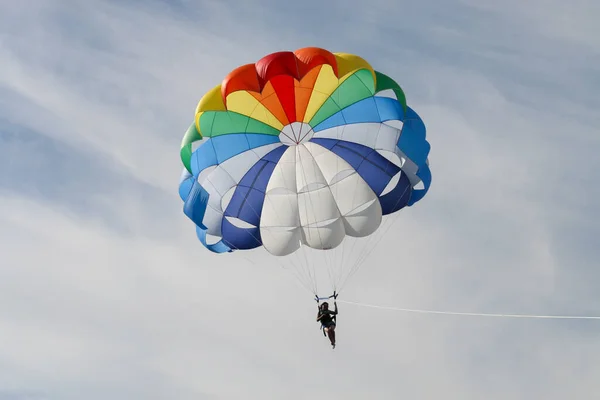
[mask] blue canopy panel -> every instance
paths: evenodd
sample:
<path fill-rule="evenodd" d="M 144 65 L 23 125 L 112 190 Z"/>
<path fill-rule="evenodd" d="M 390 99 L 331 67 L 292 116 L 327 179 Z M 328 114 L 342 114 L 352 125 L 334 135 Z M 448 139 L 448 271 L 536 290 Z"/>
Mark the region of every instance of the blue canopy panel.
<path fill-rule="evenodd" d="M 430 151 L 430 145 L 426 139 L 426 128 L 424 123 L 418 114 L 412 109 L 408 107 L 406 118 L 404 122 L 403 128 L 397 145 L 400 150 L 418 166 L 418 171 L 416 175 L 420 178 L 424 185 L 424 189 L 414 189 L 408 205 L 411 206 L 425 196 L 430 187 L 432 178 L 430 169 L 426 162 Z"/>
<path fill-rule="evenodd" d="M 391 120 L 397 120 L 404 121 L 405 116 L 401 104 L 395 99 L 386 97 L 374 96 L 359 101 L 337 112 L 314 127 L 312 131 L 317 132 L 330 128 L 355 123 L 381 123 Z"/>
<path fill-rule="evenodd" d="M 184 205 L 184 212 L 196 225 L 196 229 L 197 235 L 201 243 L 208 249 L 216 253 L 230 252 L 232 250 L 221 241 L 214 244 L 208 244 L 206 236 L 207 228 L 202 222 L 207 208 L 209 198 L 209 194 L 200 184 L 197 180 L 194 180 L 190 191 Z"/>
<path fill-rule="evenodd" d="M 391 214 L 410 204 L 414 190 L 408 177 L 405 173 L 401 173 L 398 184 L 391 191 L 384 195 L 379 197 L 383 212 L 383 215 Z"/>
<path fill-rule="evenodd" d="M 403 128 L 397 144 L 398 148 L 419 167 L 426 165 L 426 161 L 430 150 L 430 146 L 426 139 L 426 129 L 422 120 L 415 111 L 408 107 L 406 118 L 403 123 Z"/>
<path fill-rule="evenodd" d="M 189 171 L 184 167 L 180 178 L 179 191 L 180 198 L 184 201 L 187 199 L 192 188 L 195 179 L 193 175 L 189 173 Z"/>
<path fill-rule="evenodd" d="M 397 146 L 406 156 L 418 166 L 418 171 L 416 175 L 420 178 L 424 185 L 424 189 L 412 189 L 410 199 L 407 205 L 411 206 L 425 196 L 431 184 L 431 172 L 426 162 L 430 150 L 430 146 L 426 139 L 426 128 L 421 118 L 412 108 L 408 107 L 405 114 L 401 104 L 396 99 L 379 96 L 373 96 L 355 103 L 343 109 L 320 123 L 312 129 L 316 132 L 339 126 L 356 123 L 381 123 L 392 120 L 399 120 L 403 122 L 402 132 L 398 141 Z"/>
<path fill-rule="evenodd" d="M 282 146 L 271 151 L 249 169 L 237 186 L 224 214 L 221 227 L 223 242 L 235 249 L 252 249 L 262 245 L 259 225 L 267 186 L 276 165 L 283 154 L 290 147 Z M 227 217 L 237 218 L 244 223 L 252 226 L 244 228 L 236 226 L 229 221 Z"/>
<path fill-rule="evenodd" d="M 365 181 L 379 198 L 382 208 L 382 213 L 385 215 L 396 211 L 407 205 L 412 191 L 411 185 L 405 174 L 401 174 L 399 181 L 395 188 L 387 194 L 381 196 L 381 194 L 388 185 L 391 179 L 400 171 L 399 167 L 384 157 L 375 150 L 369 147 L 356 143 L 342 140 L 326 138 L 312 138 L 310 141 L 326 148 L 331 151 L 350 164 Z"/>
<path fill-rule="evenodd" d="M 201 171 L 208 167 L 222 163 L 230 158 L 249 150 L 269 144 L 279 143 L 278 136 L 256 133 L 237 133 L 233 134 L 226 134 L 208 138 L 192 155 L 191 160 L 192 174 L 197 177 Z"/>
<path fill-rule="evenodd" d="M 218 253 L 230 252 L 234 248 L 243 248 L 243 246 L 236 246 L 236 240 L 227 242 L 222 239 L 214 244 L 207 244 L 207 227 L 202 223 L 208 206 L 209 194 L 197 180 L 198 174 L 211 165 L 216 165 L 247 150 L 278 142 L 278 138 L 271 135 L 257 134 L 230 134 L 209 139 L 196 150 L 192 157 L 192 169 L 194 175 L 182 173 L 180 188 L 180 194 L 184 202 L 184 212 L 196 225 L 197 236 L 203 245 L 211 251 Z M 287 147 L 281 146 L 270 152 L 255 164 L 249 171 L 253 171 L 262 162 L 270 161 L 272 164 L 277 162 Z M 243 236 L 239 231 L 245 232 L 246 237 L 252 237 L 252 230 L 246 230 L 235 227 L 223 217 L 222 229 L 236 232 L 238 238 Z M 267 183 L 273 168 L 271 168 L 268 177 L 264 176 L 265 172 L 261 173 L 261 179 L 266 179 Z M 248 172 L 240 182 L 240 185 L 244 184 Z M 248 147 L 240 146 L 238 142 L 245 142 Z M 231 147 L 226 147 L 227 143 L 231 143 Z M 238 143 L 233 144 L 234 140 Z"/>

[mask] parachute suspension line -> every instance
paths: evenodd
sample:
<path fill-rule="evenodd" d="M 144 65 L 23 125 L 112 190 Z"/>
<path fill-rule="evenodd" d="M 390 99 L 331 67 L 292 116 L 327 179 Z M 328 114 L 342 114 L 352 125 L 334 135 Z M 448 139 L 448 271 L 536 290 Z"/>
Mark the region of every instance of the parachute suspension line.
<path fill-rule="evenodd" d="M 308 286 L 313 294 L 317 295 L 317 288 L 315 284 L 314 279 L 312 279 L 312 274 L 310 268 L 310 264 L 308 260 L 307 256 L 304 251 L 302 244 L 299 249 L 292 254 L 292 257 L 295 257 L 301 267 L 297 267 L 290 258 L 290 261 L 292 264 L 297 275 L 302 277 L 302 279 L 306 281 Z M 302 260 L 298 253 L 302 253 Z"/>
<path fill-rule="evenodd" d="M 349 238 L 350 246 L 349 244 L 350 249 L 346 254 L 345 250 L 343 255 L 344 265 L 340 270 L 337 288 L 339 292 L 344 286 L 346 282 L 352 274 L 357 260 L 361 258 L 369 249 L 369 245 L 373 240 L 373 238 L 379 236 L 381 233 L 379 228 L 367 238 L 363 237 L 355 238 Z"/>
<path fill-rule="evenodd" d="M 366 238 L 354 238 L 354 246 L 350 247 L 350 251 L 348 254 L 347 263 L 350 267 L 344 268 L 344 273 L 340 280 L 340 283 L 338 289 L 341 291 L 351 276 L 353 275 L 356 268 L 357 261 L 363 258 L 363 255 L 367 253 L 370 245 L 373 241 L 375 237 L 381 236 L 381 226 L 377 230 Z M 357 244 L 362 240 L 362 245 Z"/>
<path fill-rule="evenodd" d="M 343 284 L 342 283 L 345 279 L 350 271 L 351 270 L 345 266 L 351 264 L 351 261 L 346 263 L 346 248 L 350 247 L 349 255 L 352 255 L 353 251 L 358 247 L 360 252 L 360 246 L 357 246 L 360 238 L 345 236 L 342 242 L 342 259 L 340 264 L 335 264 L 338 266 L 334 272 L 335 276 L 333 287 L 335 291 L 341 290 Z M 354 205 L 359 182 L 363 179 L 359 175 L 359 179 L 355 179 L 355 185 L 352 194 L 352 200 L 350 204 Z M 339 133 L 338 140 L 340 140 L 347 125 L 344 125 Z M 355 174 L 358 175 L 358 172 L 355 170 L 350 176 Z M 352 241 L 352 246 L 350 246 L 346 243 Z M 339 163 L 340 158 L 338 155 L 337 162 Z M 337 168 L 338 172 L 339 168 Z"/>
<path fill-rule="evenodd" d="M 340 271 L 344 265 L 344 251 L 346 250 L 346 246 L 347 238 L 345 237 L 342 241 L 341 248 L 336 250 L 334 253 L 333 276 L 332 282 L 333 290 L 337 292 L 338 280 L 339 282 Z M 335 157 L 335 169 L 336 173 L 340 173 L 340 157 Z M 340 185 L 335 185 L 335 198 L 339 200 L 340 194 Z M 342 133 L 345 128 L 345 126 L 342 127 Z M 338 130 L 338 140 L 340 134 Z"/>
<path fill-rule="evenodd" d="M 308 264 L 308 262 L 304 263 L 300 260 L 297 254 L 293 254 L 301 267 L 298 267 L 291 257 L 286 260 L 291 264 L 292 268 L 287 268 L 283 260 L 278 261 L 279 266 L 284 269 L 288 270 L 293 269 L 293 274 L 302 286 L 309 291 L 316 295 L 317 290 L 314 284 L 311 279 L 307 280 L 305 276 L 302 276 L 301 269 L 305 272 Z M 264 197 L 268 200 L 275 211 L 277 216 L 280 221 L 281 217 L 278 208 L 272 201 L 270 197 L 266 196 Z M 288 199 L 288 202 L 291 209 L 292 207 L 291 200 Z M 285 185 L 285 174 L 281 174 Z M 257 211 L 253 207 L 253 211 L 258 215 Z M 250 203 L 246 203 L 251 207 L 252 207 Z M 310 277 L 310 273 L 305 274 Z"/>
<path fill-rule="evenodd" d="M 315 277 L 315 272 L 313 267 L 314 263 L 309 260 L 309 255 L 307 250 L 307 246 L 300 242 L 300 248 L 295 252 L 301 252 L 305 262 L 301 262 L 302 268 L 310 285 L 313 293 L 316 297 L 318 294 L 318 283 Z M 294 173 L 296 192 L 296 202 L 298 206 L 298 213 L 302 212 L 300 208 L 300 198 L 298 192 L 298 172 L 295 168 Z M 299 147 L 297 147 L 293 149 L 294 151 L 294 166 L 297 167 L 298 165 L 298 157 Z M 305 213 L 305 219 L 308 219 L 308 204 L 305 203 L 304 211 Z M 300 224 L 300 226 L 302 236 L 304 233 L 302 228 Z M 304 174 L 304 168 L 300 165 L 300 166 Z"/>
<path fill-rule="evenodd" d="M 369 256 L 379 244 L 381 240 L 385 237 L 387 232 L 393 225 L 392 221 L 395 222 L 399 217 L 396 212 L 396 215 L 392 215 L 385 219 L 382 224 L 376 232 L 369 238 L 367 243 L 364 247 L 365 251 L 362 251 L 355 260 L 353 264 L 342 285 L 342 287 L 345 286 L 346 282 L 356 273 L 368 258 Z"/>
<path fill-rule="evenodd" d="M 323 237 L 321 235 L 321 231 L 319 227 L 314 227 L 318 234 L 321 250 L 317 250 L 318 253 L 323 255 L 325 259 L 325 267 L 330 278 L 330 284 L 333 285 L 332 278 L 332 266 L 331 253 L 324 249 Z M 313 176 L 311 177 L 315 182 L 317 179 L 317 174 L 318 164 L 306 146 L 302 143 L 302 147 L 309 154 L 317 169 L 313 168 Z M 312 196 L 309 193 L 308 198 L 314 219 L 314 223 L 317 224 L 317 215 Z M 300 154 L 300 165 L 305 183 L 308 184 L 307 174 L 302 160 L 302 156 Z M 321 263 L 313 262 L 312 265 L 313 269 L 317 268 L 317 264 Z M 317 282 L 317 274 L 315 270 L 313 279 Z M 318 192 L 317 196 L 321 199 L 321 193 Z M 309 223 L 307 214 L 307 222 Z M 300 147 L 298 151 L 300 152 Z"/>
<path fill-rule="evenodd" d="M 353 266 L 351 272 L 347 275 L 346 279 L 342 285 L 343 288 L 349 279 L 356 273 L 377 247 L 381 241 L 387 234 L 387 233 L 399 218 L 399 212 L 396 212 L 395 215 L 391 215 L 387 218 L 382 227 L 378 231 L 378 235 L 373 235 L 372 239 L 376 240 L 375 242 L 368 252 L 362 256 L 362 258 L 357 260 Z"/>
<path fill-rule="evenodd" d="M 303 287 L 307 290 L 311 292 L 316 296 L 316 292 L 312 287 L 311 289 L 311 285 L 306 283 L 306 280 L 302 279 L 302 278 L 295 269 L 292 273 Z M 241 256 L 244 260 L 251 264 L 251 265 L 256 266 L 255 262 L 245 256 Z M 279 264 L 282 268 L 287 270 L 283 264 L 284 263 L 279 263 Z M 240 249 L 233 246 L 235 251 Z"/>
<path fill-rule="evenodd" d="M 355 260 L 362 258 L 363 254 L 367 252 L 373 237 L 379 233 L 379 228 L 371 234 L 369 238 L 359 237 L 353 237 L 351 249 L 349 254 L 349 261 L 342 265 L 340 276 L 339 289 L 341 290 L 344 284 L 342 281 L 346 281 L 352 273 L 354 261 Z M 352 204 L 354 204 L 354 200 L 357 190 L 356 190 L 361 179 L 357 179 L 353 193 L 353 199 Z M 378 136 L 382 125 L 379 125 L 377 134 Z M 344 125 L 342 129 L 342 135 L 344 130 L 348 125 Z M 377 152 L 376 148 L 371 151 Z M 354 173 L 359 174 L 356 171 Z M 378 197 L 376 201 L 379 201 Z"/>
<path fill-rule="evenodd" d="M 296 251 L 288 260 L 292 267 L 293 273 L 296 277 L 302 284 L 306 289 L 316 295 L 316 289 L 313 283 L 309 278 L 307 281 L 306 276 L 309 276 L 308 272 L 303 276 L 301 272 L 302 271 L 306 272 L 306 263 L 303 263 Z M 297 266 L 293 259 L 295 257 L 301 267 Z"/>
<path fill-rule="evenodd" d="M 287 268 L 282 260 L 279 264 L 282 268 L 292 272 L 293 275 L 305 289 L 316 295 L 316 290 L 314 286 L 310 280 L 307 280 L 305 276 L 303 276 L 301 272 L 302 268 L 298 267 L 294 261 L 291 258 L 287 260 L 291 265 L 291 268 Z M 301 261 L 300 260 L 300 265 L 303 265 Z"/>
<path fill-rule="evenodd" d="M 339 260 L 338 253 L 340 252 L 340 248 L 320 251 L 323 255 L 325 267 L 329 278 L 329 282 L 334 292 L 337 290 L 337 287 L 340 280 L 339 275 L 340 268 L 338 267 L 341 265 Z M 335 197 L 331 186 L 327 185 L 328 188 L 337 206 L 337 199 L 339 195 L 339 185 L 336 186 L 335 193 Z M 336 157 L 336 171 L 339 170 L 340 157 Z M 344 238 L 341 244 L 341 249 L 343 250 L 346 239 Z M 311 155 L 318 169 L 320 169 L 316 163 L 311 152 Z M 321 198 L 321 194 L 319 192 L 319 198 Z M 341 212 L 338 211 L 341 217 Z"/>
<path fill-rule="evenodd" d="M 355 242 L 354 246 L 352 246 L 350 255 L 351 255 L 349 262 L 350 267 L 345 271 L 344 278 L 345 282 L 351 274 L 354 268 L 355 260 L 361 259 L 365 253 L 369 250 L 369 247 L 374 237 L 378 236 L 380 232 L 380 226 L 367 238 L 362 237 L 360 238 L 355 238 Z M 383 124 L 379 124 L 378 128 L 377 136 L 379 136 Z M 375 201 L 379 201 L 379 196 L 375 193 L 377 200 Z M 377 153 L 377 149 L 373 148 L 372 151 Z M 364 159 L 366 160 L 366 156 Z M 356 194 L 356 187 L 355 192 Z M 358 179 L 357 182 L 358 185 Z"/>
<path fill-rule="evenodd" d="M 340 290 L 344 287 L 347 282 L 359 269 L 362 265 L 368 258 L 373 251 L 387 234 L 387 233 L 391 228 L 399 217 L 400 213 L 400 209 L 391 215 L 383 222 L 382 226 L 376 231 L 377 235 L 373 234 L 369 240 L 369 245 L 372 240 L 376 238 L 374 245 L 368 250 L 366 254 L 363 254 L 361 258 L 357 260 L 351 269 L 350 273 L 346 277 L 344 281 L 340 286 Z M 399 197 L 393 208 L 397 206 L 404 195 L 408 189 L 408 186 L 403 193 Z"/>
<path fill-rule="evenodd" d="M 328 275 L 330 284 L 332 285 L 334 291 L 336 290 L 335 279 L 334 274 L 335 276 L 335 271 L 332 267 L 336 265 L 334 262 L 336 261 L 331 262 L 331 257 L 330 255 L 329 260 L 326 260 L 327 270 Z M 326 254 L 329 251 L 325 251 Z M 336 251 L 331 251 L 334 252 Z"/>
<path fill-rule="evenodd" d="M 377 246 L 383 238 L 395 223 L 398 219 L 400 214 L 400 209 L 394 213 L 396 215 L 391 215 L 384 223 L 385 229 L 381 229 L 382 235 L 377 239 L 375 244 L 368 253 L 364 256 L 362 260 L 359 261 L 359 265 L 363 263 Z M 398 198 L 398 199 L 394 205 L 395 209 L 408 189 L 408 186 L 404 191 Z"/>
<path fill-rule="evenodd" d="M 301 284 L 303 286 L 308 290 L 316 294 L 316 289 L 313 287 L 311 287 L 310 283 L 308 283 L 300 276 L 296 270 L 296 268 L 292 260 L 290 260 L 290 261 L 294 267 L 294 274 Z M 260 215 L 252 205 L 250 202 L 246 203 L 256 214 L 256 215 Z M 259 238 L 254 235 L 255 234 L 250 233 L 253 238 L 259 242 L 260 242 Z M 240 250 L 236 246 L 232 246 L 235 250 Z M 286 269 L 283 265 L 282 263 L 279 263 L 282 268 Z M 279 218 L 279 214 L 276 208 L 274 207 L 277 213 L 277 214 Z M 249 261 L 245 256 L 244 258 L 248 261 Z"/>
<path fill-rule="evenodd" d="M 317 294 L 317 290 L 315 286 L 314 281 L 310 278 L 311 276 L 310 272 L 307 267 L 308 263 L 306 260 L 306 256 L 304 254 L 304 262 L 298 254 L 298 253 L 303 251 L 299 250 L 287 256 L 286 255 L 286 259 L 279 262 L 280 266 L 284 269 L 291 271 L 296 278 L 302 285 L 306 289 L 316 295 Z M 290 267 L 285 265 L 286 262 L 292 266 Z"/>
<path fill-rule="evenodd" d="M 308 247 L 301 243 L 301 248 L 298 250 L 303 253 L 304 261 L 304 270 L 307 274 L 308 280 L 313 288 L 314 295 L 318 295 L 318 282 L 316 278 L 316 273 L 313 267 L 315 263 L 311 261 L 308 252 Z"/>
<path fill-rule="evenodd" d="M 357 243 L 360 239 L 362 241 L 362 245 L 355 245 L 350 254 L 351 256 L 348 262 L 349 268 L 348 266 L 347 271 L 344 276 L 344 281 L 341 286 L 343 286 L 356 267 L 358 260 L 362 259 L 364 254 L 366 254 L 371 244 L 375 239 L 377 237 L 381 235 L 381 227 L 377 227 L 379 228 L 374 232 L 367 238 L 361 238 L 357 239 Z"/>
<path fill-rule="evenodd" d="M 291 257 L 287 258 L 287 262 L 292 265 L 289 269 L 285 264 L 283 260 L 279 261 L 279 265 L 284 269 L 289 270 L 291 269 L 293 274 L 303 287 L 312 293 L 316 293 L 316 290 L 310 279 L 306 279 L 306 276 L 303 276 L 302 271 L 306 269 L 306 264 L 302 262 L 296 253 Z M 278 207 L 274 204 L 273 204 L 270 197 L 268 198 L 271 203 L 271 205 L 275 211 L 279 220 L 281 220 L 281 216 Z M 278 171 L 282 176 L 283 181 L 285 186 L 287 186 L 286 178 L 285 174 L 280 171 Z M 290 199 L 288 197 L 288 204 L 290 205 L 290 209 L 292 209 L 293 205 Z M 294 262 L 293 257 L 295 257 L 298 265 Z"/>
<path fill-rule="evenodd" d="M 349 246 L 346 244 L 347 240 L 344 240 L 342 251 L 341 258 L 340 268 L 338 269 L 337 278 L 341 284 L 342 279 L 343 275 L 344 276 L 343 272 L 345 268 L 346 260 L 346 256 L 347 248 L 350 247 L 350 255 L 352 252 L 353 246 Z M 341 286 L 337 288 L 341 289 Z"/>
<path fill-rule="evenodd" d="M 347 280 L 351 277 L 362 264 L 362 263 L 367 257 L 379 242 L 384 235 L 384 228 L 389 221 L 389 218 L 386 218 L 376 231 L 367 238 L 364 238 L 364 244 L 358 248 L 358 254 L 351 258 L 351 264 L 348 272 L 342 285 L 343 286 Z"/>
<path fill-rule="evenodd" d="M 301 252 L 302 258 L 300 262 L 301 269 L 304 277 L 307 281 L 309 286 L 311 287 L 311 291 L 316 295 L 318 291 L 314 280 L 312 277 L 312 273 L 310 267 L 310 263 L 307 255 L 304 248 L 304 246 L 301 242 L 300 247 L 296 252 Z M 301 256 L 297 254 L 296 256 L 299 260 Z"/>
<path fill-rule="evenodd" d="M 548 319 L 575 319 L 600 320 L 600 316 L 573 315 L 569 316 L 561 315 L 546 315 L 524 314 L 512 314 L 490 313 L 459 312 L 451 311 L 443 311 L 419 309 L 412 309 L 393 307 L 374 305 L 349 301 L 339 300 L 339 302 L 347 304 L 370 308 L 382 309 L 394 311 L 399 311 L 412 313 L 429 314 L 454 315 L 461 316 L 493 317 L 508 318 Z"/>
<path fill-rule="evenodd" d="M 302 175 L 304 180 L 304 183 L 308 186 L 307 174 L 306 173 L 300 152 L 302 148 L 310 154 L 310 153 L 304 144 L 296 146 L 296 157 L 299 158 L 300 163 L 300 167 L 302 171 Z M 317 223 L 315 209 L 313 201 L 309 190 L 308 193 L 308 202 L 305 201 L 305 214 L 307 225 L 310 225 L 308 209 L 310 203 L 315 224 Z M 315 287 L 315 292 L 318 292 L 318 287 L 317 276 L 314 263 L 307 263 L 310 270 L 312 266 L 312 274 L 311 279 L 313 280 Z M 323 242 L 320 230 L 316 227 L 318 237 L 322 249 L 323 245 Z M 309 236 L 312 235 L 312 230 L 309 230 Z M 298 165 L 298 160 L 296 160 L 296 165 Z"/>
<path fill-rule="evenodd" d="M 341 244 L 341 249 L 336 250 L 335 255 L 337 256 L 333 265 L 333 275 L 332 284 L 334 291 L 337 291 L 343 273 L 344 263 L 344 254 L 347 247 L 348 237 L 346 236 L 343 240 Z M 340 141 L 346 128 L 346 125 L 342 125 L 341 132 L 338 128 L 337 133 L 337 139 Z M 336 156 L 336 174 L 340 172 L 340 162 L 341 158 L 340 156 Z M 336 195 L 336 199 L 339 198 L 339 191 L 340 185 L 336 183 L 335 187 Z M 338 254 L 338 253 L 341 253 L 341 260 Z"/>
<path fill-rule="evenodd" d="M 300 242 L 300 248 L 293 253 L 293 257 L 295 257 L 299 263 L 299 265 L 302 267 L 297 269 L 297 273 L 303 277 L 308 283 L 311 292 L 316 296 L 318 292 L 318 289 L 316 281 L 313 276 L 313 273 L 311 269 L 311 263 L 306 252 L 305 246 Z"/>
<path fill-rule="evenodd" d="M 336 291 L 337 283 L 337 275 L 336 271 L 338 271 L 339 259 L 338 258 L 339 249 L 335 249 L 330 252 L 330 257 L 331 261 L 328 265 L 328 270 L 329 280 L 334 291 Z M 339 194 L 339 185 L 337 185 L 335 189 L 330 188 L 332 186 L 328 186 L 332 196 L 333 196 L 337 206 L 337 201 Z M 339 157 L 336 157 L 336 165 L 335 172 L 339 171 Z M 345 238 L 341 244 L 341 248 L 343 249 Z M 334 190 L 336 191 L 334 196 Z M 339 206 L 338 209 L 339 212 Z"/>

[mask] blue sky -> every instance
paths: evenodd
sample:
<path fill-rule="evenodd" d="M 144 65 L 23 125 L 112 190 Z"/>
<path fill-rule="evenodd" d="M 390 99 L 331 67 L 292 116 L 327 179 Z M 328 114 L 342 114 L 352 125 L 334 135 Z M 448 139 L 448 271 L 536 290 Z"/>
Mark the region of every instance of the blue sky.
<path fill-rule="evenodd" d="M 33 0 L 0 5 L 0 400 L 109 399 L 382 399 L 415 398 L 474 399 L 589 398 L 600 391 L 600 326 L 597 322 L 482 319 L 451 316 L 423 316 L 340 304 L 338 347 L 332 352 L 314 322 L 315 304 L 290 275 L 262 254 L 221 257 L 207 253 L 197 241 L 190 221 L 182 214 L 177 189 L 180 172 L 179 145 L 200 97 L 233 69 L 275 51 L 314 46 L 362 55 L 376 68 L 395 78 L 405 90 L 408 102 L 426 121 L 434 183 L 425 199 L 401 217 L 345 289 L 346 300 L 389 306 L 479 312 L 600 315 L 598 284 L 600 189 L 598 89 L 600 82 L 600 7 L 593 2 L 459 0 L 443 1 L 305 1 L 297 3 L 270 1 L 104 1 L 74 2 Z"/>

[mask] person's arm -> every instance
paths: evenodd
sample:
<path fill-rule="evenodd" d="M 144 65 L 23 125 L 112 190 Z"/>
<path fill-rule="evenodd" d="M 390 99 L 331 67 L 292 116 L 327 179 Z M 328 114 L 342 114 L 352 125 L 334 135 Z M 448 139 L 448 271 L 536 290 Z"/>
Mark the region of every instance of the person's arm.
<path fill-rule="evenodd" d="M 334 302 L 335 308 L 335 310 L 333 312 L 334 315 L 337 315 L 338 313 L 338 307 L 336 302 Z"/>
<path fill-rule="evenodd" d="M 316 322 L 317 320 L 317 322 L 321 320 L 324 315 L 321 311 L 319 311 L 317 317 Z"/>

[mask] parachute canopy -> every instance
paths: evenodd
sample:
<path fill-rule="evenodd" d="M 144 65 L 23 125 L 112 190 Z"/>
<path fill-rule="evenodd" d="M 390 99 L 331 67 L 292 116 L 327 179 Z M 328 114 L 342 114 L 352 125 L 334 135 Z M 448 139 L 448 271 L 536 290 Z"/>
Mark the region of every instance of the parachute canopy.
<path fill-rule="evenodd" d="M 255 63 L 242 66 L 233 71 L 217 86 L 204 95 L 197 106 L 195 117 L 182 142 L 181 157 L 184 168 L 179 190 L 185 213 L 195 224 L 199 239 L 209 250 L 220 253 L 264 247 L 271 255 L 282 256 L 292 254 L 302 246 L 320 250 L 335 249 L 349 236 L 357 238 L 369 236 L 379 229 L 383 216 L 414 204 L 426 194 L 432 180 L 427 158 L 430 148 L 425 136 L 425 126 L 416 112 L 407 106 L 403 91 L 394 80 L 372 68 L 368 62 L 356 55 L 330 52 L 319 48 L 303 48 L 293 52 L 287 51 L 270 54 Z M 209 236 L 217 238 L 210 243 Z"/>

